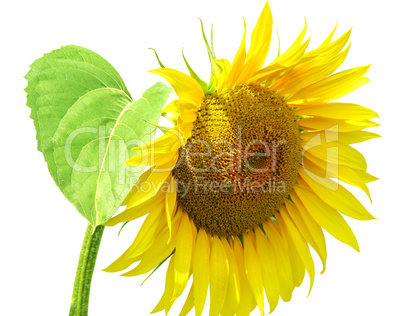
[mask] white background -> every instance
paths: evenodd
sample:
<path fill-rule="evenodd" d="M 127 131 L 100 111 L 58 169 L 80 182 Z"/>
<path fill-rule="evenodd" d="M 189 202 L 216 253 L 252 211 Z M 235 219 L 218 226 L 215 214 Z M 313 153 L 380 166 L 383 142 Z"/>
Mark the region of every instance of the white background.
<path fill-rule="evenodd" d="M 186 1 L 46 1 L 7 1 L 0 9 L 0 76 L 2 119 L 1 163 L 0 274 L 0 316 L 33 315 L 50 316 L 67 315 L 77 262 L 86 223 L 59 191 L 48 172 L 42 154 L 36 150 L 35 130 L 26 103 L 24 76 L 30 64 L 44 53 L 68 44 L 80 45 L 95 51 L 112 63 L 122 76 L 134 97 L 160 79 L 146 71 L 159 66 L 148 47 L 156 48 L 165 66 L 186 70 L 180 54 L 183 46 L 191 66 L 208 81 L 209 66 L 197 18 L 202 17 L 207 26 L 214 21 L 216 54 L 231 61 L 241 40 L 244 15 L 250 33 L 265 1 L 224 1 L 220 0 Z M 334 1 L 312 0 L 272 0 L 270 4 L 274 15 L 274 26 L 280 34 L 282 51 L 288 47 L 302 29 L 305 15 L 308 21 L 308 37 L 312 36 L 311 47 L 315 47 L 328 35 L 338 19 L 338 36 L 353 26 L 352 47 L 343 69 L 372 63 L 368 75 L 372 81 L 344 99 L 362 104 L 378 111 L 382 126 L 374 130 L 384 136 L 357 146 L 367 157 L 368 171 L 382 179 L 369 185 L 372 192 L 373 205 L 359 191 L 354 191 L 378 220 L 367 222 L 348 220 L 359 241 L 361 253 L 356 252 L 327 235 L 328 265 L 326 274 L 319 275 L 321 266 L 318 260 L 316 282 L 309 298 L 307 277 L 301 288 L 295 290 L 291 303 L 280 303 L 274 314 L 278 316 L 313 315 L 402 315 L 401 298 L 401 232 L 402 218 L 401 193 L 401 97 L 401 35 L 400 8 L 395 0 L 371 1 L 340 0 Z M 141 287 L 144 277 L 125 278 L 101 271 L 124 251 L 132 241 L 139 226 L 139 222 L 129 224 L 117 237 L 118 228 L 106 228 L 94 275 L 90 305 L 90 316 L 127 315 L 148 315 L 163 293 L 165 266 Z M 172 315 L 178 315 L 183 299 L 173 306 Z M 277 50 L 277 41 L 274 33 L 271 58 Z"/>

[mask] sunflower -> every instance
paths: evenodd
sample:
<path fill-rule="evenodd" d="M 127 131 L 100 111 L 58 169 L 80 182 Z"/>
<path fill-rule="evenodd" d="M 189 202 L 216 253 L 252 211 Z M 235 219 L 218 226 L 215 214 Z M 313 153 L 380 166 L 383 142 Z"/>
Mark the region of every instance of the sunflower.
<path fill-rule="evenodd" d="M 306 26 L 288 50 L 263 67 L 270 45 L 272 30 L 272 15 L 267 2 L 251 35 L 251 43 L 246 53 L 246 28 L 240 46 L 232 63 L 224 59 L 216 59 L 212 47 L 205 39 L 212 67 L 210 84 L 203 83 L 187 63 L 191 76 L 173 69 L 163 68 L 150 71 L 165 78 L 179 97 L 164 108 L 163 112 L 176 125 L 151 143 L 135 148 L 140 153 L 127 161 L 127 165 L 141 165 L 150 167 L 142 174 L 124 203 L 127 209 L 110 220 L 106 225 L 113 225 L 147 216 L 133 243 L 125 253 L 105 270 L 111 272 L 121 271 L 138 262 L 125 276 L 134 276 L 150 272 L 169 259 L 164 293 L 153 312 L 164 310 L 168 313 L 176 299 L 183 293 L 190 280 L 191 288 L 180 315 L 187 315 L 194 306 L 196 316 L 202 314 L 209 287 L 210 299 L 210 315 L 249 315 L 257 306 L 263 316 L 265 295 L 272 313 L 280 300 L 289 301 L 295 288 L 301 286 L 306 270 L 310 280 L 310 292 L 314 282 L 315 268 L 309 246 L 316 251 L 325 270 L 327 254 L 323 229 L 342 242 L 359 251 L 355 236 L 341 214 L 360 220 L 374 219 L 364 207 L 338 180 L 361 189 L 370 197 L 366 184 L 377 179 L 367 173 L 365 158 L 350 145 L 379 136 L 363 129 L 378 125 L 369 119 L 378 117 L 376 113 L 360 105 L 333 101 L 360 87 L 369 80 L 364 76 L 370 66 L 359 67 L 333 74 L 346 58 L 350 31 L 333 41 L 336 27 L 318 48 L 305 52 L 310 40 L 304 41 Z"/>

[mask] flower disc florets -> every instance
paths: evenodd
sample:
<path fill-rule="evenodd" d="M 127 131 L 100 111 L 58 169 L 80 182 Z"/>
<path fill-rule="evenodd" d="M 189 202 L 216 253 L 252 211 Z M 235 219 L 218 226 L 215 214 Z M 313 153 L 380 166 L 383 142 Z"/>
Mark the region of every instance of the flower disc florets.
<path fill-rule="evenodd" d="M 197 228 L 203 228 L 209 233 L 220 236 L 234 236 L 254 228 L 274 214 L 287 196 L 295 183 L 301 161 L 301 149 L 298 126 L 293 111 L 281 97 L 265 86 L 253 84 L 243 84 L 232 89 L 206 97 L 200 106 L 191 136 L 181 150 L 177 167 L 173 173 L 177 181 L 178 201 L 193 220 Z"/>

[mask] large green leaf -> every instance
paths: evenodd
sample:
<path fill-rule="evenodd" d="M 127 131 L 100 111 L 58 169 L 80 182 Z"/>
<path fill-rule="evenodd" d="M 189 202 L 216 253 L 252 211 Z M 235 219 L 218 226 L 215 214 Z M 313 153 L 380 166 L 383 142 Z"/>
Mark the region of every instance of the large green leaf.
<path fill-rule="evenodd" d="M 27 92 L 27 104 L 31 109 L 31 114 L 37 133 L 38 149 L 43 153 L 53 179 L 67 198 L 94 227 L 103 223 L 113 216 L 141 172 L 143 167 L 133 167 L 123 166 L 124 162 L 135 154 L 131 148 L 149 141 L 153 135 L 154 127 L 145 121 L 157 123 L 161 110 L 166 101 L 171 89 L 159 82 L 147 90 L 139 100 L 134 102 L 122 79 L 115 69 L 104 59 L 88 49 L 71 45 L 54 51 L 35 61 L 26 77 L 28 81 Z"/>

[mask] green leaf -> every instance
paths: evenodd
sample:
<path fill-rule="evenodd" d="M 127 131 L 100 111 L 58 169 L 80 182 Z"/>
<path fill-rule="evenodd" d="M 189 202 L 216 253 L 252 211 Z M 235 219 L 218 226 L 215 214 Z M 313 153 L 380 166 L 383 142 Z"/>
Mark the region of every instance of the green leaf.
<path fill-rule="evenodd" d="M 151 48 L 149 48 L 149 49 L 154 51 L 155 57 L 156 57 L 159 64 L 161 68 L 165 68 L 165 67 L 161 61 L 155 49 Z"/>
<path fill-rule="evenodd" d="M 123 166 L 124 162 L 137 153 L 129 150 L 151 140 L 155 128 L 145 121 L 157 123 L 162 108 L 172 90 L 162 83 L 158 83 L 146 91 L 139 100 L 134 102 L 122 79 L 112 65 L 95 53 L 82 47 L 70 45 L 54 51 L 35 61 L 26 77 L 28 81 L 27 92 L 27 104 L 31 109 L 31 117 L 34 121 L 37 134 L 38 148 L 43 154 L 53 179 L 66 197 L 89 222 L 94 227 L 102 224 L 112 217 L 138 178 L 143 168 Z"/>
<path fill-rule="evenodd" d="M 189 71 L 191 77 L 196 80 L 199 85 L 200 85 L 204 92 L 205 94 L 208 90 L 208 84 L 199 78 L 199 77 L 192 68 L 187 61 L 184 55 L 184 49 L 183 47 L 182 54 L 183 58 L 186 65 Z"/>
<path fill-rule="evenodd" d="M 210 82 L 206 90 L 204 90 L 205 94 L 208 95 L 214 94 L 216 91 L 219 76 L 220 76 L 222 70 L 221 69 L 214 61 L 216 58 L 213 41 L 213 23 L 211 26 L 211 44 L 209 44 L 205 34 L 203 23 L 201 19 L 199 19 L 201 24 L 201 28 L 202 34 L 207 50 L 207 51 L 211 66 L 211 71 Z"/>

